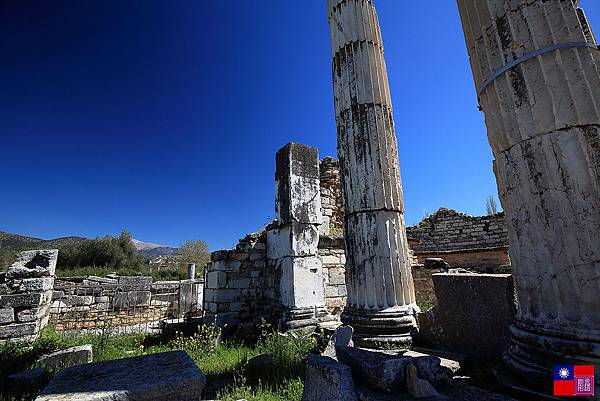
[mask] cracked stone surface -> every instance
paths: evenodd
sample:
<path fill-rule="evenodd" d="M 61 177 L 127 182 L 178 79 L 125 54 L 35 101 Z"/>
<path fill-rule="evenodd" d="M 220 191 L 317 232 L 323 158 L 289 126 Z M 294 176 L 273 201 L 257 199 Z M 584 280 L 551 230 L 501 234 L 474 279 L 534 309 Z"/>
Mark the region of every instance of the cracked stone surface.
<path fill-rule="evenodd" d="M 411 333 L 417 331 L 413 308 L 403 306 L 415 304 L 414 286 L 411 275 L 404 217 L 403 197 L 391 99 L 380 28 L 376 12 L 371 0 L 328 0 L 333 58 L 333 81 L 339 157 L 345 210 L 345 233 L 347 265 L 348 307 L 342 319 L 355 328 L 355 340 L 364 346 L 375 346 L 379 341 L 407 346 L 411 341 Z M 387 320 L 383 325 L 373 324 L 374 319 Z M 377 312 L 388 312 L 383 316 L 377 316 Z"/>
<path fill-rule="evenodd" d="M 600 215 L 600 86 L 600 52 L 589 48 L 567 48 L 550 52 L 520 64 L 501 75 L 480 94 L 479 101 L 485 116 L 489 141 L 495 158 L 494 167 L 501 201 L 507 217 L 513 273 L 519 304 L 516 323 L 512 330 L 512 338 L 521 345 L 510 347 L 508 362 L 533 383 L 552 384 L 542 368 L 564 359 L 564 354 L 570 354 L 573 362 L 593 362 L 600 368 Z M 531 52 L 557 43 L 585 41 L 597 44 L 585 15 L 572 0 L 546 1 L 457 0 L 475 82 L 477 88 L 499 68 Z"/>
<path fill-rule="evenodd" d="M 61 370 L 48 384 L 35 401 L 153 401 L 163 400 L 186 401 L 199 400 L 206 382 L 206 378 L 188 355 L 182 351 L 170 352 L 76 366 Z"/>

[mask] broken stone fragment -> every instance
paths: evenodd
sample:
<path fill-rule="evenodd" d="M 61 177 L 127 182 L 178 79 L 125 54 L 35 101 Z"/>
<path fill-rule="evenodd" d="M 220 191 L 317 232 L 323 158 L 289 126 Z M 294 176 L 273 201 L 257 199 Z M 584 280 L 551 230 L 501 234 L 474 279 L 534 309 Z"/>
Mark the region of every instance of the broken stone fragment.
<path fill-rule="evenodd" d="M 304 391 L 302 397 L 302 401 L 357 401 L 356 391 L 354 385 L 350 368 L 328 357 L 308 355 L 305 366 L 305 378 Z"/>
<path fill-rule="evenodd" d="M 153 401 L 157 400 L 184 401 L 196 400 L 200 398 L 206 382 L 206 378 L 188 355 L 182 351 L 169 352 L 76 366 L 61 370 L 35 400 L 40 401 Z"/>
<path fill-rule="evenodd" d="M 47 370 L 53 371 L 77 365 L 81 365 L 91 363 L 93 359 L 93 354 L 92 345 L 84 345 L 82 346 L 77 346 L 62 350 L 60 350 L 50 354 L 41 356 L 36 363 L 37 367 L 45 368 Z"/>
<path fill-rule="evenodd" d="M 351 347 L 354 345 L 352 341 L 353 330 L 351 326 L 342 326 L 337 328 L 335 332 L 332 336 L 323 354 L 323 355 L 331 358 L 337 360 L 336 347 Z"/>
<path fill-rule="evenodd" d="M 407 365 L 407 388 L 409 393 L 414 397 L 418 399 L 433 397 L 439 396 L 439 394 L 431 384 L 427 380 L 421 379 L 418 376 L 416 367 L 412 363 Z"/>
<path fill-rule="evenodd" d="M 349 366 L 352 370 L 353 375 L 371 389 L 385 392 L 400 391 L 406 391 L 406 372 L 408 364 L 413 364 L 417 369 L 419 377 L 423 378 L 436 385 L 442 385 L 448 383 L 452 375 L 458 370 L 459 366 L 457 362 L 415 352 L 406 352 L 402 355 L 398 355 L 381 351 L 373 351 L 351 347 L 336 347 L 336 353 L 339 361 Z"/>
<path fill-rule="evenodd" d="M 38 277 L 53 276 L 55 272 L 58 254 L 58 250 L 32 250 L 30 251 L 25 251 L 18 254 L 14 263 L 9 268 L 5 276 L 9 279 L 27 278 Z"/>

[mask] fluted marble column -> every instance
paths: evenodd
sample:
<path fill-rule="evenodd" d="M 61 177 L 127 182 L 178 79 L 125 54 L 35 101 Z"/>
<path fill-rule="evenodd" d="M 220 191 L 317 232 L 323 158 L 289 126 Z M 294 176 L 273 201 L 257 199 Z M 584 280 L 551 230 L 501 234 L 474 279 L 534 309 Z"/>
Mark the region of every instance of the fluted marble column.
<path fill-rule="evenodd" d="M 333 77 L 338 146 L 345 210 L 345 219 L 347 306 L 342 316 L 343 321 L 354 328 L 354 339 L 358 346 L 376 347 L 384 343 L 389 343 L 402 347 L 410 345 L 412 336 L 417 330 L 415 315 L 417 309 L 411 272 L 403 213 L 403 198 L 399 165 L 397 140 L 395 134 L 391 100 L 380 28 L 372 0 L 328 0 L 333 58 Z"/>
<path fill-rule="evenodd" d="M 485 116 L 489 141 L 495 157 L 494 167 L 500 196 L 507 218 L 510 241 L 510 252 L 518 301 L 517 323 L 511 328 L 512 345 L 505 356 L 507 363 L 519 377 L 540 388 L 542 394 L 550 394 L 553 364 L 596 364 L 596 395 L 600 369 L 600 52 L 589 47 L 567 48 L 551 51 L 524 62 L 502 74 L 484 89 L 482 84 L 503 66 L 527 54 L 559 43 L 578 42 L 596 43 L 586 18 L 571 0 L 528 0 L 458 0 L 461 17 L 475 82 L 480 91 L 479 102 Z"/>

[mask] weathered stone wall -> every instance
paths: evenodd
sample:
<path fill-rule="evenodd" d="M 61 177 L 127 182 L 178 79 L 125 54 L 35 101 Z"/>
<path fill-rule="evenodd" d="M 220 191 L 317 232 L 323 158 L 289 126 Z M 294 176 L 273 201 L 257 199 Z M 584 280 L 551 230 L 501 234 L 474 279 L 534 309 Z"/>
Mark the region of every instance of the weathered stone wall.
<path fill-rule="evenodd" d="M 240 240 L 235 249 L 218 251 L 211 254 L 211 262 L 207 265 L 205 274 L 204 306 L 206 319 L 220 326 L 227 325 L 232 328 L 242 324 L 257 324 L 263 317 L 267 320 L 271 319 L 274 302 L 275 292 L 274 288 L 275 274 L 266 268 L 266 234 L 251 234 Z"/>
<path fill-rule="evenodd" d="M 129 327 L 127 331 L 146 331 L 144 325 L 158 322 L 165 319 L 174 319 L 193 316 L 202 316 L 202 305 L 203 279 L 154 282 L 151 276 L 116 276 L 104 277 L 88 276 L 90 277 L 56 278 L 50 309 L 51 322 L 58 331 L 68 330 L 119 329 L 128 326 L 140 326 L 138 327 Z"/>
<path fill-rule="evenodd" d="M 508 242 L 507 229 L 503 213 L 486 216 L 469 216 L 446 208 L 442 208 L 414 226 L 407 228 L 407 235 L 411 238 L 410 245 L 419 263 L 423 265 L 425 258 L 441 257 L 453 267 L 500 266 L 511 264 L 508 255 Z"/>
<path fill-rule="evenodd" d="M 321 236 L 319 242 L 318 256 L 322 260 L 325 291 L 325 297 L 326 305 L 330 313 L 337 315 L 342 311 L 346 304 L 346 298 L 347 294 L 345 276 L 345 254 L 343 238 Z"/>
<path fill-rule="evenodd" d="M 21 252 L 5 274 L 0 277 L 0 342 L 15 341 L 32 341 L 37 338 L 41 329 L 48 323 L 49 317 L 48 309 L 51 299 L 58 252 L 57 250 L 36 250 Z"/>
<path fill-rule="evenodd" d="M 343 237 L 343 222 L 344 214 L 343 199 L 341 191 L 341 179 L 338 160 L 331 157 L 326 157 L 320 161 L 320 177 L 322 220 L 322 224 L 319 228 L 319 234 L 334 237 Z"/>

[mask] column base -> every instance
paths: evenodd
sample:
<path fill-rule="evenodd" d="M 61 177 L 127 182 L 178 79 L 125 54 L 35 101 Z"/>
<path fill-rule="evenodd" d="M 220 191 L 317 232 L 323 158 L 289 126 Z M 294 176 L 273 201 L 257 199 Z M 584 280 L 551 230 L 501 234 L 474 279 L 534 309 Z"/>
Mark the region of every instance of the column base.
<path fill-rule="evenodd" d="M 545 395 L 544 399 L 553 400 L 554 365 L 595 365 L 595 396 L 594 400 L 600 399 L 600 338 L 593 338 L 595 335 L 577 337 L 573 336 L 569 337 L 569 332 L 559 334 L 521 322 L 516 322 L 511 328 L 511 345 L 504 355 L 503 359 L 507 372 L 503 374 L 497 374 L 502 384 L 508 391 L 513 390 L 519 393 L 527 393 L 538 396 Z"/>
<path fill-rule="evenodd" d="M 374 349 L 408 349 L 412 345 L 413 339 L 418 333 L 418 328 L 416 320 L 416 312 L 417 308 L 416 305 L 391 308 L 379 311 L 374 311 L 347 307 L 341 315 L 342 323 L 350 326 L 354 329 L 353 342 L 358 347 Z"/>
<path fill-rule="evenodd" d="M 328 313 L 327 309 L 323 306 L 316 307 L 287 309 L 282 309 L 280 321 L 280 325 L 283 330 L 292 330 L 312 327 L 316 327 L 319 323 L 336 320 L 336 318 Z"/>

